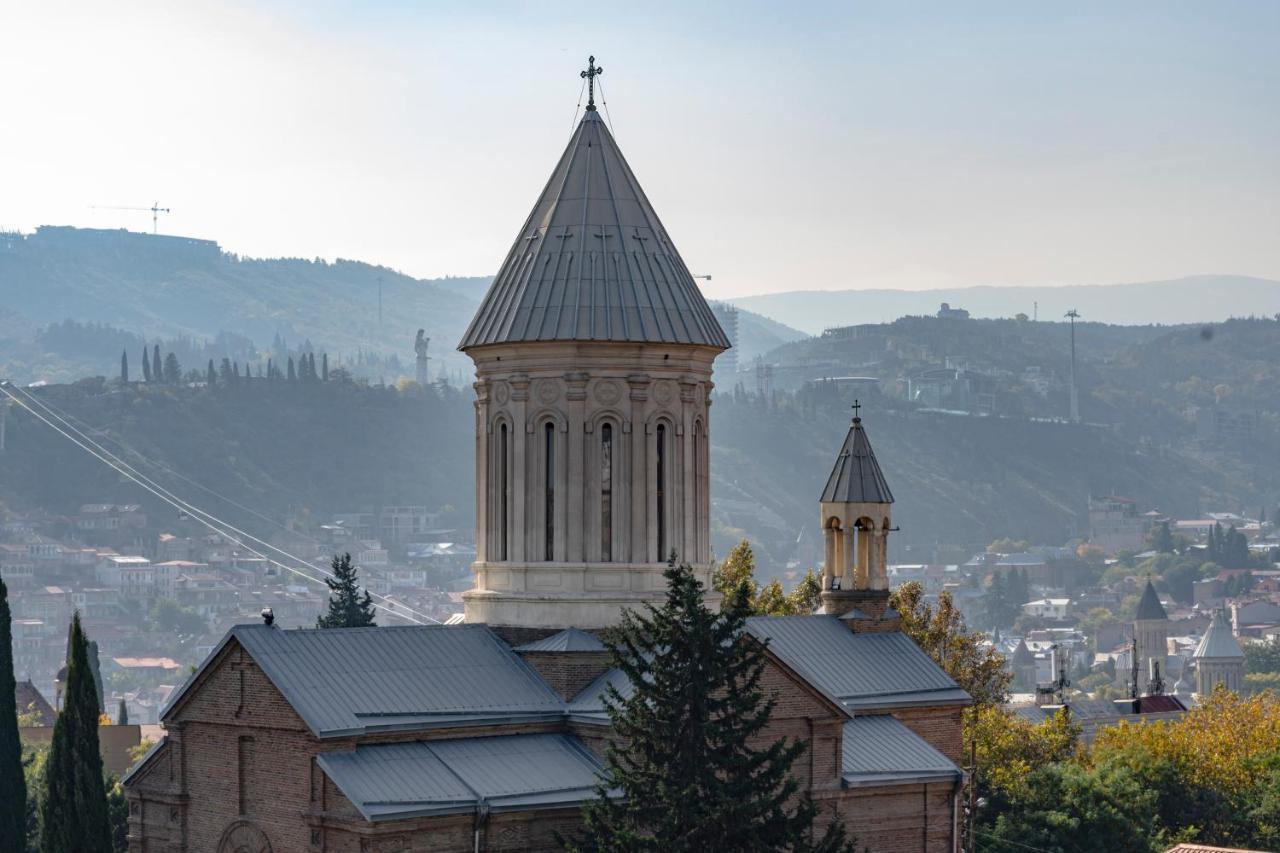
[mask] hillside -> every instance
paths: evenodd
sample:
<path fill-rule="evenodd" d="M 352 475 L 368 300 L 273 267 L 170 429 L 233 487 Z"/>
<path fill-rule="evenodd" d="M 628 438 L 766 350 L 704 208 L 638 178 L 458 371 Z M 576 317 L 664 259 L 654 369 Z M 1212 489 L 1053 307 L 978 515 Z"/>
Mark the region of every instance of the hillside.
<path fill-rule="evenodd" d="M 868 289 L 864 290 L 793 291 L 737 298 L 729 301 L 815 335 L 832 326 L 889 321 L 906 315 L 933 315 L 944 301 L 953 307 L 966 309 L 975 317 L 1013 317 L 1019 313 L 1034 314 L 1045 320 L 1061 318 L 1068 310 L 1075 308 L 1088 320 L 1111 324 L 1191 324 L 1251 315 L 1271 316 L 1280 311 L 1280 281 L 1232 275 L 1205 275 L 1155 282 L 1034 287 L 975 287 L 913 291 Z"/>

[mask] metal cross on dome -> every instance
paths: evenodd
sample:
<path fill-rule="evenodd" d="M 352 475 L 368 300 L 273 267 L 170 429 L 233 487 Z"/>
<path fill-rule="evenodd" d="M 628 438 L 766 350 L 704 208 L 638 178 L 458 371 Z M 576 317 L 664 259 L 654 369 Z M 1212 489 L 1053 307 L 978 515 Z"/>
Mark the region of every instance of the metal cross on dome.
<path fill-rule="evenodd" d="M 588 82 L 588 92 L 589 96 L 587 108 L 588 111 L 595 111 L 594 98 L 594 78 L 599 75 L 603 74 L 604 70 L 602 66 L 599 67 L 595 66 L 595 60 L 594 56 L 589 56 L 589 66 L 587 70 L 580 72 L 580 77 L 585 78 Z"/>
<path fill-rule="evenodd" d="M 861 406 L 859 400 L 855 398 L 855 400 L 851 408 L 853 409 L 854 415 L 855 420 L 860 420 L 859 413 Z"/>

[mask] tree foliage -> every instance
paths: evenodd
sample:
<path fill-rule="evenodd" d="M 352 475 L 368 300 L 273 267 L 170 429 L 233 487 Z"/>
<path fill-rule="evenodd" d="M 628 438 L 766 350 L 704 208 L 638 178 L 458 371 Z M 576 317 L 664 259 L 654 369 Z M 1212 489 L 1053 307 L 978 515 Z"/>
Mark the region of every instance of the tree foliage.
<path fill-rule="evenodd" d="M 948 592 L 941 593 L 936 608 L 925 601 L 923 587 L 919 582 L 913 581 L 902 585 L 891 593 L 890 604 L 901 616 L 903 630 L 970 695 L 978 706 L 999 705 L 1006 700 L 1013 675 L 1005 669 L 1003 656 L 992 647 L 985 645 L 986 634 L 968 630 L 963 616 L 957 608 Z"/>
<path fill-rule="evenodd" d="M 776 697 L 766 696 L 761 681 L 766 666 L 763 646 L 742 630 L 751 610 L 747 584 L 739 578 L 718 613 L 702 603 L 703 589 L 687 565 L 667 568 L 668 594 L 662 606 L 626 613 L 620 626 L 605 640 L 615 666 L 627 676 L 625 686 L 610 685 L 605 704 L 617 740 L 608 747 L 597 796 L 584 807 L 584 834 L 567 845 L 579 851 L 679 851 L 838 850 L 847 847 L 838 822 L 820 839 L 814 839 L 815 803 L 798 795 L 798 784 L 789 771 L 806 746 L 788 739 L 764 740 Z"/>
<path fill-rule="evenodd" d="M 71 658 L 68 668 L 64 705 L 55 725 L 45 770 L 45 790 L 41 808 L 41 853 L 111 853 L 112 845 L 102 761 L 99 750 L 99 701 L 89 662 L 89 645 L 76 612 L 72 623 Z"/>
<path fill-rule="evenodd" d="M 325 578 L 331 594 L 327 613 L 317 619 L 317 628 L 327 628 L 369 627 L 374 625 L 374 606 L 369 592 L 365 590 L 362 596 L 356 569 L 352 563 L 350 554 L 334 555 L 331 561 L 331 578 Z"/>
<path fill-rule="evenodd" d="M 22 851 L 26 845 L 26 807 L 27 795 L 22 760 L 22 746 L 19 734 L 16 698 L 16 683 L 13 664 L 11 615 L 6 584 L 0 579 L 0 850 Z"/>
<path fill-rule="evenodd" d="M 808 615 L 815 611 L 820 601 L 821 587 L 819 578 L 813 570 L 809 570 L 791 593 L 787 593 L 779 580 L 775 579 L 762 587 L 755 578 L 756 567 L 755 554 L 749 542 L 744 539 L 729 550 L 725 558 L 713 572 L 713 588 L 722 595 L 725 601 L 729 600 L 738 587 L 745 587 L 750 609 L 754 615 Z"/>

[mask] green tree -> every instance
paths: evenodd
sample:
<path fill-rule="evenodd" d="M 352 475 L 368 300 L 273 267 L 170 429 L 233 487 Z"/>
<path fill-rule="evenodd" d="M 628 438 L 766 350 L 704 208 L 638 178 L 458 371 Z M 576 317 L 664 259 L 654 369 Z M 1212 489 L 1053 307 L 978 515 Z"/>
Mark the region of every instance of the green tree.
<path fill-rule="evenodd" d="M 157 382 L 164 382 L 165 378 L 161 359 L 159 343 L 153 345 L 153 352 L 151 370 L 153 379 Z"/>
<path fill-rule="evenodd" d="M 790 605 L 790 613 L 798 615 L 808 615 L 814 613 L 820 604 L 821 584 L 818 575 L 814 570 L 809 569 L 788 597 Z"/>
<path fill-rule="evenodd" d="M 211 388 L 216 386 L 217 374 L 215 370 L 213 358 L 209 358 L 206 371 L 206 385 Z"/>
<path fill-rule="evenodd" d="M 1172 553 L 1175 549 L 1175 544 L 1168 521 L 1163 521 L 1151 528 L 1148 534 L 1146 543 L 1148 547 L 1161 553 Z"/>
<path fill-rule="evenodd" d="M 164 363 L 164 380 L 167 384 L 176 385 L 181 384 L 182 374 L 180 364 L 175 354 L 171 352 L 166 355 Z"/>
<path fill-rule="evenodd" d="M 1003 655 L 986 644 L 986 634 L 968 631 L 962 614 L 956 608 L 949 592 L 941 593 L 936 608 L 925 602 L 923 587 L 918 581 L 910 581 L 891 593 L 890 604 L 901 616 L 903 630 L 971 696 L 979 707 L 1000 704 L 1006 701 L 1013 674 L 1005 669 Z"/>
<path fill-rule="evenodd" d="M 128 709 L 126 700 L 123 697 L 119 699 L 116 724 L 121 726 L 128 725 Z"/>
<path fill-rule="evenodd" d="M 40 853 L 111 853 L 112 845 L 102 761 L 99 750 L 99 705 L 89 661 L 89 644 L 83 632 L 78 611 L 72 621 L 72 653 L 68 671 L 64 706 L 55 725 L 45 772 L 45 793 L 42 804 Z"/>
<path fill-rule="evenodd" d="M 122 350 L 120 366 L 120 379 L 121 383 L 127 385 L 129 382 L 129 375 L 127 354 L 127 350 Z"/>
<path fill-rule="evenodd" d="M 147 348 L 144 346 L 141 359 L 143 371 L 144 381 L 150 383 L 153 379 L 149 359 L 147 353 Z"/>
<path fill-rule="evenodd" d="M 366 589 L 362 597 L 356 570 L 351 561 L 351 555 L 347 553 L 340 556 L 334 555 L 331 562 L 332 578 L 325 578 L 330 591 L 328 612 L 317 619 L 317 628 L 337 628 L 374 626 L 374 608 L 370 594 Z"/>
<path fill-rule="evenodd" d="M 26 812 L 27 792 L 23 770 L 22 747 L 18 729 L 16 690 L 12 650 L 12 632 L 11 615 L 6 585 L 0 578 L 0 850 L 23 851 L 26 846 Z"/>
<path fill-rule="evenodd" d="M 287 380 L 291 382 L 297 380 L 297 375 L 293 358 L 290 356 L 287 362 Z"/>
<path fill-rule="evenodd" d="M 201 636 L 208 628 L 205 618 L 193 609 L 183 607 L 171 598 L 159 598 L 153 606 L 150 615 L 151 623 L 163 630 L 187 638 Z"/>
<path fill-rule="evenodd" d="M 567 846 L 581 851 L 685 851 L 834 850 L 847 848 L 839 822 L 819 840 L 812 835 L 816 806 L 808 797 L 800 797 L 789 768 L 805 749 L 803 743 L 780 738 L 760 748 L 755 745 L 767 729 L 775 698 L 764 694 L 761 681 L 766 665 L 763 646 L 743 631 L 751 610 L 746 582 L 731 586 L 725 606 L 718 613 L 703 604 L 703 588 L 687 565 L 667 568 L 668 594 L 662 606 L 626 613 L 620 626 L 605 640 L 615 666 L 625 674 L 629 686 L 625 692 L 611 685 L 606 694 L 606 709 L 618 739 L 608 747 L 597 797 L 583 806 L 584 833 Z"/>
<path fill-rule="evenodd" d="M 321 380 L 327 382 L 329 378 L 329 372 L 327 352 L 322 354 L 321 367 Z"/>

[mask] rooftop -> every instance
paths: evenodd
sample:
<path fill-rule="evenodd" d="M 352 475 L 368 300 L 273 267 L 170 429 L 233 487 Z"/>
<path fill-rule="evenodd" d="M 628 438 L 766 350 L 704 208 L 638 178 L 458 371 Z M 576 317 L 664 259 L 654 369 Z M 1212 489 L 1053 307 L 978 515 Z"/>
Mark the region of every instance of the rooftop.
<path fill-rule="evenodd" d="M 821 502 L 853 503 L 893 503 L 893 496 L 872 450 L 860 417 L 855 415 L 820 499 Z"/>

